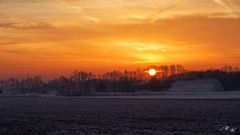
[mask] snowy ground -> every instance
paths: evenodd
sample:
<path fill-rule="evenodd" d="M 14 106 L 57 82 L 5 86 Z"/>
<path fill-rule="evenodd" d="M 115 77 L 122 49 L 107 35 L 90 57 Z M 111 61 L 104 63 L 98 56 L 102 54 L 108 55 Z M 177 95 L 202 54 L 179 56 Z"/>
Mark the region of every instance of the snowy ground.
<path fill-rule="evenodd" d="M 186 135 L 209 134 L 213 135 L 226 134 L 238 134 L 240 127 L 240 100 L 192 100 L 140 99 L 102 99 L 64 98 L 54 97 L 50 98 L 42 97 L 0 97 L 0 135 L 26 135 L 30 134 L 39 135 L 69 135 L 76 134 L 85 135 L 110 135 L 114 134 L 118 135 L 126 134 L 137 135 L 156 134 L 154 135 L 164 134 L 171 135 L 175 134 L 180 135 Z"/>
<path fill-rule="evenodd" d="M 14 95 L 10 95 L 6 96 L 0 95 L 0 97 L 46 97 L 50 98 L 54 97 L 63 98 L 69 98 L 88 99 L 240 99 L 240 91 L 230 91 L 226 92 L 222 91 L 212 92 L 172 92 L 168 91 L 162 92 L 153 92 L 147 91 L 145 92 L 125 93 L 118 92 L 112 93 L 93 93 L 91 94 L 93 95 L 89 96 L 69 97 L 59 96 L 48 94 L 32 94 Z"/>
<path fill-rule="evenodd" d="M 98 93 L 92 94 L 95 96 L 91 96 L 79 97 L 82 98 L 103 98 L 103 99 L 107 98 L 128 99 L 240 99 L 240 91 L 219 92 L 171 92 L 167 91 L 165 92 L 153 92 L 135 93 Z"/>

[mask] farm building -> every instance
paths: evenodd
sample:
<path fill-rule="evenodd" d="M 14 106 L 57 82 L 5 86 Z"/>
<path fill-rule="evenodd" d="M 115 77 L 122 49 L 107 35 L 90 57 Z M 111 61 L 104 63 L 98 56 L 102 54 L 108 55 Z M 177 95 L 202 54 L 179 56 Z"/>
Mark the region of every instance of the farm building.
<path fill-rule="evenodd" d="M 219 81 L 220 80 L 214 79 L 200 79 L 198 80 L 181 81 L 175 81 L 177 82 L 173 83 L 172 88 L 171 86 L 170 91 L 177 92 L 200 92 L 217 91 L 223 91 L 224 89 L 222 85 Z"/>

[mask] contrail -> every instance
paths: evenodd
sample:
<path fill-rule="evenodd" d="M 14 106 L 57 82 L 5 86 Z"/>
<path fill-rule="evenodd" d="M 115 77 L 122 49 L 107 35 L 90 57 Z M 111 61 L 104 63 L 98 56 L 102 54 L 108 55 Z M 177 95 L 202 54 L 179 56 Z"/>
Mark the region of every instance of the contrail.
<path fill-rule="evenodd" d="M 160 10 L 148 16 L 150 17 L 147 18 L 151 18 L 157 15 L 167 11 L 173 8 L 174 8 L 180 4 L 183 0 L 179 0 L 172 5 L 166 8 Z M 153 0 L 150 1 L 155 2 Z"/>
<path fill-rule="evenodd" d="M 221 0 L 213 0 L 214 2 L 220 5 L 227 10 L 229 10 L 227 11 L 231 14 L 233 12 L 232 8 L 229 7 L 226 3 Z"/>
<path fill-rule="evenodd" d="M 157 4 L 159 3 L 154 0 L 149 0 L 149 1 L 154 8 L 158 8 L 159 5 Z"/>

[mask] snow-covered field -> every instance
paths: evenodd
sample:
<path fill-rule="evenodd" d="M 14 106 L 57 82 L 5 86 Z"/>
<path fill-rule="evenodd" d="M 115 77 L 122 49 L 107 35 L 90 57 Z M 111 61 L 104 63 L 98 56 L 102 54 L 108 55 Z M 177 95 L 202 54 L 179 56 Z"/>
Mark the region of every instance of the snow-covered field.
<path fill-rule="evenodd" d="M 102 98 L 109 98 L 128 99 L 240 99 L 240 91 L 236 91 L 222 92 L 218 91 L 220 92 L 171 92 L 167 91 L 165 92 L 153 92 L 135 93 L 98 93 L 92 94 L 95 96 L 91 96 L 79 97 L 82 98 L 97 98 L 95 99 Z"/>
<path fill-rule="evenodd" d="M 1 96 L 0 94 L 0 97 L 40 97 L 51 98 L 55 97 L 60 98 L 70 98 L 89 99 L 240 99 L 240 91 L 233 91 L 223 92 L 225 91 L 209 92 L 173 92 L 169 91 L 161 92 L 152 92 L 146 91 L 146 92 L 126 93 L 120 93 L 122 92 L 116 93 L 94 93 L 90 96 L 69 97 L 59 96 L 48 94 L 31 94 L 15 95 Z"/>
<path fill-rule="evenodd" d="M 204 135 L 235 134 L 239 134 L 240 124 L 240 100 L 192 100 L 140 99 L 93 99 L 71 98 L 64 98 L 54 97 L 50 98 L 42 97 L 31 97 L 0 97 L 0 134 L 3 135 L 113 135 L 111 134 L 120 135 L 144 135 L 148 134 L 155 135 L 181 135 Z"/>

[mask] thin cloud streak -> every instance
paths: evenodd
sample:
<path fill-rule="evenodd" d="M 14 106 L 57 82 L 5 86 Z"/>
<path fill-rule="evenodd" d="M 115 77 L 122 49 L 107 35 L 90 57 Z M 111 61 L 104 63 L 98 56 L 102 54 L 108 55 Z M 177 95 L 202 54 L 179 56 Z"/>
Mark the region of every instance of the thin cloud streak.
<path fill-rule="evenodd" d="M 170 5 L 170 6 L 163 9 L 161 9 L 158 11 L 150 15 L 148 18 L 150 18 L 150 19 L 155 17 L 160 14 L 165 12 L 174 8 L 180 4 L 182 4 L 180 3 L 184 0 L 177 0 L 174 4 Z M 157 5 L 156 7 L 158 7 Z"/>
<path fill-rule="evenodd" d="M 233 12 L 232 8 L 227 5 L 226 3 L 221 0 L 215 0 L 213 1 L 220 5 L 227 10 L 228 10 L 229 14 L 232 14 Z"/>

